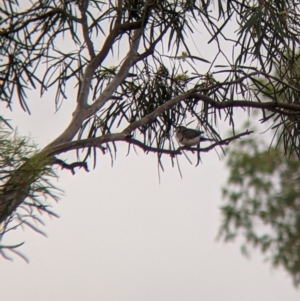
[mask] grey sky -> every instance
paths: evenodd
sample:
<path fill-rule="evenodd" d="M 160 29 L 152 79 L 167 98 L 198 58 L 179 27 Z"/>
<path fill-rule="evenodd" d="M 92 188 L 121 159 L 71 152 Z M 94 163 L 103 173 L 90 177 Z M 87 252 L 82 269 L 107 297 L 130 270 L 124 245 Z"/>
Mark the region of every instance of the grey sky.
<path fill-rule="evenodd" d="M 46 231 L 49 237 L 45 238 L 28 229 L 24 232 L 19 231 L 10 237 L 11 242 L 27 241 L 22 250 L 30 259 L 29 265 L 17 257 L 13 263 L 0 260 L 1 279 L 0 284 L 1 300 L 10 301 L 29 300 L 33 301 L 130 300 L 213 300 L 248 301 L 252 300 L 293 301 L 299 300 L 300 293 L 293 288 L 291 280 L 284 271 L 272 270 L 268 264 L 263 264 L 261 254 L 255 253 L 249 261 L 240 254 L 238 243 L 225 245 L 215 240 L 220 220 L 218 207 L 221 203 L 220 187 L 227 177 L 223 164 L 214 152 L 202 156 L 203 164 L 196 168 L 192 166 L 181 155 L 182 169 L 184 178 L 180 179 L 177 170 L 171 167 L 167 158 L 159 185 L 155 156 L 141 153 L 137 155 L 131 153 L 127 158 L 125 144 L 119 144 L 118 157 L 113 168 L 110 167 L 110 159 L 108 155 L 102 157 L 96 170 L 90 172 L 78 171 L 74 177 L 69 171 L 62 171 L 58 185 L 65 190 L 66 195 L 55 208 L 61 219 L 47 220 Z M 20 131 L 24 133 L 30 129 L 32 136 L 43 143 L 64 123 L 64 111 L 54 115 L 29 118 L 24 114 L 14 114 L 20 125 Z M 49 108 L 44 102 L 43 109 L 53 111 L 53 107 L 49 100 Z M 37 111 L 42 110 L 41 102 L 37 107 Z"/>
<path fill-rule="evenodd" d="M 250 260 L 245 259 L 240 253 L 238 240 L 235 244 L 224 244 L 215 240 L 220 222 L 219 207 L 221 203 L 220 187 L 225 181 L 227 173 L 223 163 L 214 151 L 202 155 L 202 163 L 196 168 L 188 163 L 184 156 L 180 157 L 183 179 L 181 179 L 176 168 L 172 168 L 169 158 L 165 157 L 165 172 L 161 174 L 160 185 L 157 172 L 157 162 L 155 156 L 139 151 L 137 156 L 133 151 L 127 158 L 127 146 L 123 143 L 118 143 L 117 159 L 112 169 L 109 155 L 99 156 L 97 168 L 89 173 L 79 170 L 74 177 L 69 171 L 61 170 L 58 186 L 66 191 L 59 204 L 55 205 L 54 210 L 60 215 L 60 219 L 45 219 L 47 239 L 30 230 L 17 231 L 9 236 L 7 241 L 12 243 L 27 241 L 21 250 L 30 260 L 29 265 L 16 256 L 14 262 L 0 259 L 0 300 L 7 301 L 29 300 L 34 301 L 141 301 L 192 301 L 196 300 L 207 301 L 299 301 L 300 293 L 293 288 L 292 281 L 284 271 L 271 269 L 269 264 L 263 263 L 262 255 L 254 251 Z M 12 124 L 17 125 L 21 134 L 30 135 L 42 147 L 56 137 L 68 123 L 73 109 L 76 92 L 74 89 L 59 111 L 54 115 L 53 95 L 48 94 L 40 101 L 38 94 L 32 94 L 29 98 L 29 106 L 32 112 L 31 116 L 26 115 L 15 105 L 13 113 L 5 112 L 4 117 L 12 119 Z M 198 47 L 202 56 L 206 58 L 212 54 L 204 44 Z"/>

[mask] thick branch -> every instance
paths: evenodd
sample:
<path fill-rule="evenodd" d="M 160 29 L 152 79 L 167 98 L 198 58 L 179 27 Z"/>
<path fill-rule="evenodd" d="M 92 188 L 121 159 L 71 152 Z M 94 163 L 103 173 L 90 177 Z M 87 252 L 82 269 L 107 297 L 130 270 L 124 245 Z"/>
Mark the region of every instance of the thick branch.
<path fill-rule="evenodd" d="M 88 65 L 86 68 L 81 85 L 80 91 L 77 102 L 78 102 L 77 108 L 73 114 L 73 118 L 65 131 L 56 139 L 46 147 L 47 149 L 57 144 L 60 144 L 72 140 L 75 135 L 78 131 L 83 121 L 94 114 L 106 103 L 122 81 L 127 77 L 129 70 L 135 62 L 137 58 L 137 51 L 143 30 L 142 28 L 136 30 L 133 36 L 133 41 L 128 54 L 119 71 L 115 77 L 98 98 L 90 107 L 87 103 L 90 88 L 90 84 L 95 71 L 103 61 L 111 48 L 119 32 L 123 30 L 123 28 L 128 28 L 127 24 L 123 24 L 120 26 L 116 26 L 111 32 L 105 41 L 102 49 Z M 135 25 L 130 24 L 133 28 L 141 22 L 135 22 Z"/>
<path fill-rule="evenodd" d="M 130 69 L 136 61 L 138 57 L 137 51 L 138 49 L 143 29 L 137 29 L 134 33 L 132 38 L 133 42 L 127 55 L 117 74 L 101 94 L 91 106 L 88 110 L 90 115 L 94 114 L 110 99 L 111 95 L 115 92 L 117 88 L 127 77 Z"/>
<path fill-rule="evenodd" d="M 91 81 L 93 77 L 95 71 L 103 62 L 107 56 L 118 36 L 124 32 L 124 31 L 131 30 L 138 28 L 141 28 L 141 22 L 133 22 L 135 23 L 123 24 L 119 25 L 117 24 L 107 37 L 100 51 L 88 65 L 86 68 L 81 85 L 81 87 L 77 102 L 78 102 L 78 108 L 77 110 L 78 114 L 81 108 L 87 107 L 89 91 Z"/>

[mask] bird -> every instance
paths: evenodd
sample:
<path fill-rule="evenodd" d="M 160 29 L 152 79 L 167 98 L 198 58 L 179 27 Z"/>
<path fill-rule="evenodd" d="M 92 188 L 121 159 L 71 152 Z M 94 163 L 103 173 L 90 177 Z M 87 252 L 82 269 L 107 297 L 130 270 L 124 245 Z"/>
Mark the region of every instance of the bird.
<path fill-rule="evenodd" d="M 177 126 L 175 130 L 175 136 L 179 144 L 180 144 L 183 146 L 190 147 L 199 144 L 200 141 L 212 141 L 215 139 L 205 138 L 207 137 L 202 137 L 203 131 L 199 131 L 194 129 L 187 128 L 183 126 Z"/>

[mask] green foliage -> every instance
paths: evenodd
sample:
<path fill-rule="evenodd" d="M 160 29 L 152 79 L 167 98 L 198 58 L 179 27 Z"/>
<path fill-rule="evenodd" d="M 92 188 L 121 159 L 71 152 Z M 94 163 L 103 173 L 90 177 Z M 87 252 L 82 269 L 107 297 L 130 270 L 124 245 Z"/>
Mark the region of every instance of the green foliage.
<path fill-rule="evenodd" d="M 223 187 L 223 195 L 227 204 L 221 208 L 224 219 L 220 229 L 220 234 L 226 242 L 241 234 L 245 240 L 241 250 L 247 255 L 249 245 L 259 248 L 275 266 L 283 266 L 293 278 L 295 285 L 300 285 L 300 187 L 299 182 L 300 178 L 299 145 L 299 114 L 292 114 L 283 121 L 280 117 L 269 116 L 271 122 L 272 118 L 282 120 L 274 127 L 278 133 L 277 144 L 269 149 L 267 144 L 259 137 L 254 137 L 237 143 L 230 153 L 227 162 L 230 172 L 226 187 Z M 292 91 L 283 83 L 272 85 L 263 79 L 257 79 L 261 87 L 260 94 L 266 99 L 275 99 L 284 103 L 299 103 L 299 92 Z M 300 84 L 299 54 L 295 54 L 288 65 L 279 64 L 275 71 L 275 76 L 280 76 L 284 81 L 296 86 Z M 290 56 L 287 50 L 285 56 Z"/>
<path fill-rule="evenodd" d="M 230 170 L 230 174 L 226 184 L 223 188 L 223 197 L 226 203 L 221 208 L 223 220 L 220 230 L 220 236 L 226 241 L 230 241 L 241 235 L 244 240 L 242 251 L 247 254 L 249 246 L 257 247 L 266 254 L 266 258 L 272 262 L 274 266 L 283 266 L 293 278 L 295 285 L 300 285 L 300 163 L 298 158 L 293 155 L 289 157 L 284 156 L 284 151 L 281 145 L 276 148 L 272 147 L 268 150 L 267 144 L 259 137 L 243 140 L 235 143 L 233 150 L 228 154 L 227 165 Z"/>
<path fill-rule="evenodd" d="M 0 223 L 0 243 L 2 241 L 4 234 L 20 226 L 27 226 L 39 233 L 45 234 L 39 227 L 44 224 L 39 215 L 45 213 L 52 216 L 57 216 L 51 209 L 51 200 L 58 201 L 58 189 L 48 180 L 56 176 L 50 165 L 50 159 L 38 152 L 37 148 L 29 138 L 20 136 L 1 126 L 0 131 L 0 191 L 6 190 L 14 191 L 19 194 L 24 194 L 28 197 L 9 218 Z M 3 257 L 10 259 L 6 253 L 10 251 L 15 253 L 26 259 L 21 253 L 16 250 L 21 244 L 10 246 L 0 244 L 0 253 Z M 15 178 L 16 173 L 20 175 L 19 182 L 14 181 L 9 185 L 12 174 Z"/>

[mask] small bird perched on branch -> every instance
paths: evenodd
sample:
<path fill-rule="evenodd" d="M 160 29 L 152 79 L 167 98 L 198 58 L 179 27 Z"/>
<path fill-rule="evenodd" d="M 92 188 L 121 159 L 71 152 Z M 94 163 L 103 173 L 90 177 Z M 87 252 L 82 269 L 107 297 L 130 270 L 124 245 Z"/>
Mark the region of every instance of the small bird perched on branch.
<path fill-rule="evenodd" d="M 188 147 L 193 146 L 199 144 L 200 141 L 215 141 L 214 139 L 206 138 L 207 137 L 202 137 L 203 131 L 200 131 L 184 127 L 185 126 L 177 126 L 175 130 L 175 136 L 179 144 L 183 145 L 181 146 L 186 146 Z"/>

